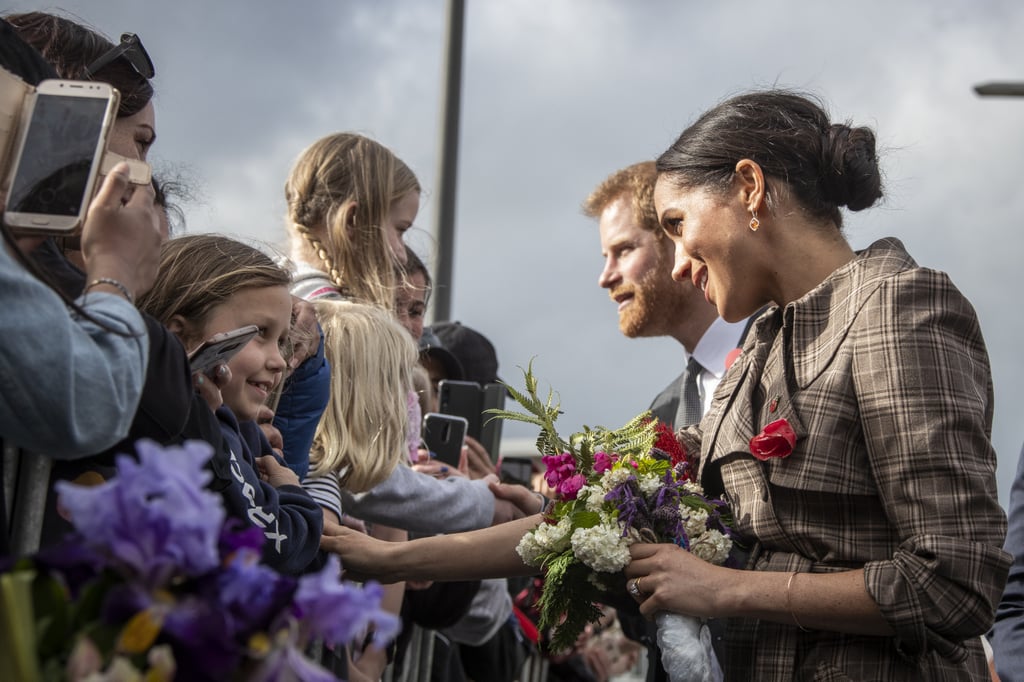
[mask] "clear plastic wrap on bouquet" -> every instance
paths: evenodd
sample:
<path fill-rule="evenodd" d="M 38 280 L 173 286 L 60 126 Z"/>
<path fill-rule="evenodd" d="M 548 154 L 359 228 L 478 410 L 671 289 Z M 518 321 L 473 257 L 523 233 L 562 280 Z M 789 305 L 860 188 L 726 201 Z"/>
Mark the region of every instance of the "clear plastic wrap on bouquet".
<path fill-rule="evenodd" d="M 720 682 L 725 679 L 712 646 L 710 630 L 700 618 L 665 612 L 658 612 L 655 617 L 657 628 L 657 642 L 661 652 L 662 662 L 671 682 Z"/>

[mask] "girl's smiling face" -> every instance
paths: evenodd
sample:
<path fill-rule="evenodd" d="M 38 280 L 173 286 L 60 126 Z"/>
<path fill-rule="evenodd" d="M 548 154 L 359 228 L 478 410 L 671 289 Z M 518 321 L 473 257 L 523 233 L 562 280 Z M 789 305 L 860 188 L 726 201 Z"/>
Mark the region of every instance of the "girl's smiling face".
<path fill-rule="evenodd" d="M 192 347 L 216 334 L 255 324 L 260 328 L 260 333 L 227 362 L 232 378 L 221 390 L 224 402 L 240 421 L 254 420 L 260 407 L 265 403 L 270 392 L 282 378 L 286 365 L 282 352 L 290 328 L 292 304 L 291 296 L 285 285 L 241 289 L 211 310 L 202 329 L 192 336 Z"/>

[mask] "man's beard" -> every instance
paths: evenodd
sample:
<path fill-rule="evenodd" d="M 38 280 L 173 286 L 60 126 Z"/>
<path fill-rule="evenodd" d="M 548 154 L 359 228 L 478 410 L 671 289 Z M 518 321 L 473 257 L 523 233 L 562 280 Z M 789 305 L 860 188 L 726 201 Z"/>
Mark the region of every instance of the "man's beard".
<path fill-rule="evenodd" d="M 632 301 L 620 315 L 619 322 L 620 331 L 626 336 L 630 338 L 660 336 L 668 334 L 673 322 L 678 316 L 686 314 L 687 300 L 681 293 L 680 284 L 653 269 L 628 291 L 634 295 Z"/>

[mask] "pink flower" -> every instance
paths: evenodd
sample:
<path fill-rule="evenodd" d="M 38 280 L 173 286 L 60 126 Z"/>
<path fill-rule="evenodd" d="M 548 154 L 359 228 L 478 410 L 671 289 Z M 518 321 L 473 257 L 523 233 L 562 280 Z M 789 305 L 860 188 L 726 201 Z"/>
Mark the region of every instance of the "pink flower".
<path fill-rule="evenodd" d="M 558 496 L 565 500 L 575 500 L 579 491 L 585 484 L 586 480 L 582 474 L 576 474 L 560 482 L 556 489 Z"/>
<path fill-rule="evenodd" d="M 773 458 L 784 458 L 792 454 L 797 438 L 795 433 L 786 419 L 779 419 L 765 426 L 761 433 L 753 437 L 750 441 L 750 449 L 755 458 L 764 461 Z"/>
<path fill-rule="evenodd" d="M 548 486 L 554 489 L 558 489 L 561 483 L 566 479 L 576 474 L 576 470 L 575 459 L 571 453 L 563 453 L 559 455 L 546 455 L 541 458 L 545 466 L 545 472 L 544 476 Z"/>
<path fill-rule="evenodd" d="M 617 457 L 604 452 L 597 452 L 594 456 L 594 463 L 593 468 L 596 473 L 601 474 L 611 469 L 615 461 L 617 461 Z"/>

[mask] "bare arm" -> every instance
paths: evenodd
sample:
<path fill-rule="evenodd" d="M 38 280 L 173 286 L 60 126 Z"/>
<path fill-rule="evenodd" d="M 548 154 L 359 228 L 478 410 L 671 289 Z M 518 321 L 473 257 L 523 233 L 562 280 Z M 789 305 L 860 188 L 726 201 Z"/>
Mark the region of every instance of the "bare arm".
<path fill-rule="evenodd" d="M 539 515 L 528 517 L 479 530 L 440 536 L 436 536 L 398 543 L 382 542 L 335 524 L 326 524 L 320 546 L 325 550 L 339 555 L 346 570 L 356 576 L 375 579 L 387 583 L 408 580 L 440 580 L 447 581 L 492 578 L 535 574 L 538 570 L 524 564 L 515 549 L 524 534 L 542 521 Z"/>

